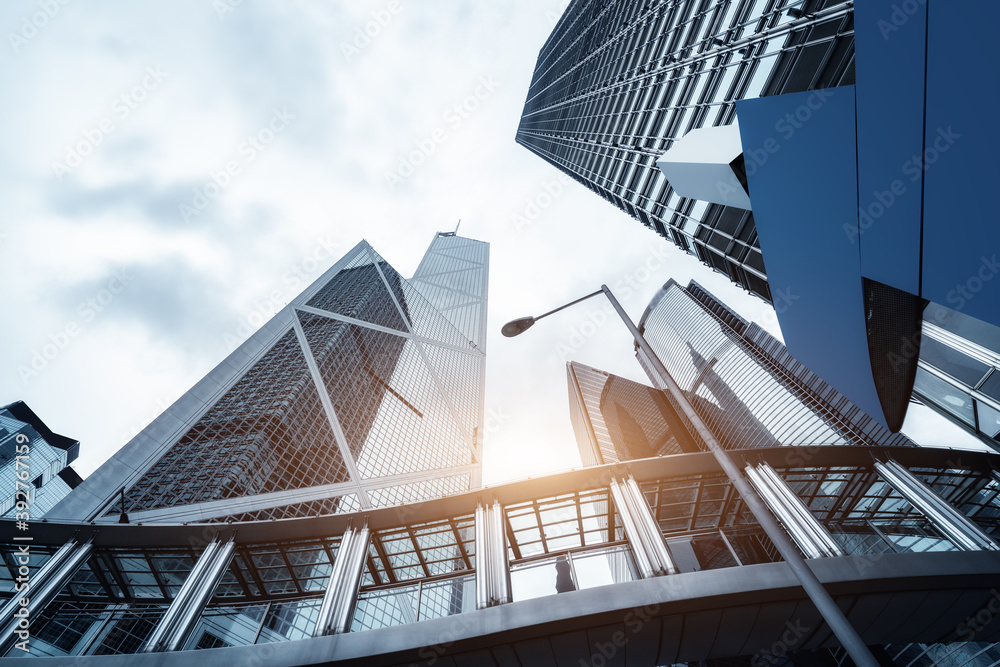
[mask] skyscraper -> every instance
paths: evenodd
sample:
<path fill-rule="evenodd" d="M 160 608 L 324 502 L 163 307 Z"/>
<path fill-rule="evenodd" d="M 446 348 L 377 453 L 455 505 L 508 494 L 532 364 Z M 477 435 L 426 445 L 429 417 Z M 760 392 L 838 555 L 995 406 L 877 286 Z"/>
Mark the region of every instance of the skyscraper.
<path fill-rule="evenodd" d="M 668 395 L 575 363 L 569 369 L 583 403 L 577 416 L 597 425 L 585 446 L 605 463 L 410 504 L 311 517 L 226 523 L 116 525 L 51 521 L 24 528 L 0 519 L 0 651 L 6 656 L 54 656 L 56 666 L 90 655 L 82 664 L 118 663 L 98 656 L 126 654 L 130 665 L 227 667 L 234 664 L 341 665 L 591 665 L 750 665 L 837 666 L 850 664 L 840 643 L 747 503 L 717 459 L 706 451 L 672 451 L 686 431 L 701 446 L 700 435 Z M 1000 525 L 1000 454 L 898 446 L 901 435 L 863 441 L 852 428 L 866 423 L 795 364 L 748 373 L 751 383 L 732 382 L 734 370 L 757 359 L 728 351 L 766 342 L 697 286 L 667 285 L 644 318 L 645 335 L 655 339 L 661 323 L 678 335 L 693 331 L 690 346 L 680 345 L 674 372 L 698 371 L 682 388 L 721 429 L 735 426 L 727 421 L 757 415 L 748 442 L 730 443 L 729 457 L 753 482 L 788 535 L 880 664 L 991 667 L 1000 657 L 1000 625 L 996 614 Z M 23 549 L 33 590 L 29 629 L 19 627 L 20 596 L 12 593 Z M 784 374 L 796 376 L 848 414 L 839 421 L 816 406 L 788 409 L 809 399 Z M 791 423 L 782 431 L 767 416 L 772 410 Z M 719 334 L 727 327 L 745 334 L 744 342 Z M 747 409 L 734 412 L 729 400 L 744 397 Z M 657 343 L 660 354 L 673 339 L 669 333 Z"/>
<path fill-rule="evenodd" d="M 708 2 L 635 3 L 627 1 L 576 0 L 569 5 L 540 52 L 515 140 L 668 240 L 743 287 L 770 302 L 772 298 L 751 211 L 680 196 L 657 166 L 657 159 L 677 141 L 696 128 L 734 124 L 736 100 L 854 84 L 853 2 L 809 2 L 789 9 L 782 3 L 723 0 Z"/>
<path fill-rule="evenodd" d="M 927 302 L 954 305 L 966 314 L 998 326 L 998 261 L 987 251 L 1000 245 L 1000 230 L 988 223 L 994 203 L 989 194 L 998 176 L 995 158 L 1000 142 L 988 109 L 1000 102 L 992 87 L 987 98 L 975 95 L 980 76 L 950 44 L 956 41 L 987 50 L 1000 9 L 991 4 L 967 8 L 944 2 L 914 3 L 907 12 L 890 2 L 755 3 L 728 1 L 641 4 L 574 1 L 541 50 L 516 140 L 747 290 L 775 304 L 788 350 L 856 405 L 894 432 L 902 428 L 917 372 L 922 312 Z"/>
<path fill-rule="evenodd" d="M 81 482 L 81 478 L 70 465 L 79 455 L 80 441 L 54 433 L 22 400 L 0 408 L 0 517 L 15 518 L 19 512 L 30 518 L 40 519 Z"/>
<path fill-rule="evenodd" d="M 674 410 L 660 390 L 573 361 L 567 363 L 571 420 L 582 460 L 585 465 L 598 465 L 668 455 L 699 451 Z"/>
<path fill-rule="evenodd" d="M 694 281 L 686 289 L 670 279 L 655 296 L 639 321 L 640 330 L 696 411 L 728 450 L 780 446 L 854 445 L 913 446 L 907 437 L 889 432 L 789 354 L 781 343 L 753 322 L 746 322 Z M 656 375 L 640 350 L 637 355 L 652 380 Z"/>
<path fill-rule="evenodd" d="M 113 522 L 124 510 L 132 521 L 243 520 L 317 515 L 395 504 L 467 490 L 480 485 L 488 244 L 444 233 L 435 236 L 412 282 L 403 278 L 365 242 L 361 242 L 125 446 L 52 511 L 55 517 Z"/>
<path fill-rule="evenodd" d="M 688 402 L 726 449 L 738 450 L 744 474 L 807 559 L 865 555 L 879 561 L 882 553 L 916 553 L 970 549 L 998 550 L 991 525 L 979 530 L 968 519 L 980 513 L 967 502 L 991 494 L 983 488 L 962 493 L 945 481 L 949 473 L 917 464 L 901 465 L 895 460 L 912 451 L 915 460 L 931 458 L 907 439 L 887 431 L 786 353 L 783 346 L 760 328 L 743 320 L 693 281 L 686 289 L 671 280 L 657 293 L 642 316 L 639 329 Z M 705 571 L 774 558 L 774 546 L 761 532 L 754 516 L 706 476 L 686 477 L 676 472 L 677 478 L 667 483 L 639 483 L 662 533 L 671 562 L 679 572 Z M 608 424 L 615 413 L 642 414 L 650 401 L 642 386 L 572 361 L 569 366 L 571 417 L 585 465 L 632 460 L 628 452 L 642 449 L 648 457 L 660 458 L 648 448 L 648 429 L 617 430 Z M 958 636 L 927 631 L 889 642 L 864 641 L 879 664 L 992 665 L 1000 654 L 1000 645 L 961 624 L 951 625 Z M 749 664 L 841 664 L 843 652 L 818 652 L 790 631 L 755 654 Z M 954 376 L 966 371 L 967 385 L 980 386 L 992 369 L 969 354 L 972 343 L 955 335 L 947 352 L 933 348 L 938 365 Z M 991 333 L 969 318 L 946 318 L 942 313 L 937 320 L 985 343 Z M 637 345 L 636 356 L 654 384 L 664 388 L 663 399 L 675 407 L 679 404 L 645 352 Z M 679 411 L 669 410 L 670 429 L 702 442 L 697 430 Z M 686 470 L 682 454 L 669 457 L 665 470 Z M 619 393 L 621 404 L 609 397 L 621 381 L 635 386 Z M 648 458 L 628 470 L 652 468 L 657 464 Z M 855 453 L 873 461 L 867 473 Z M 958 536 L 967 529 L 978 547 Z M 952 455 L 947 464 L 961 466 L 961 456 Z M 844 456 L 838 456 L 831 445 L 844 447 Z M 979 483 L 995 487 L 996 476 Z M 928 377 L 943 371 L 922 369 Z M 938 339 L 948 338 L 941 332 L 931 332 Z M 823 451 L 822 463 L 814 454 Z"/>
<path fill-rule="evenodd" d="M 231 523 L 229 514 L 191 525 L 48 520 L 28 527 L 0 520 L 0 650 L 7 656 L 77 657 L 131 654 L 130 663 L 183 666 L 194 658 L 208 667 L 279 660 L 290 665 L 351 664 L 520 664 L 557 667 L 568 657 L 575 664 L 732 664 L 842 665 L 846 653 L 778 548 L 731 479 L 669 390 L 663 392 L 578 364 L 570 364 L 575 427 L 593 466 L 399 506 Z M 882 664 L 993 665 L 999 657 L 1000 622 L 994 627 L 1000 528 L 1000 455 L 919 448 L 881 428 L 785 353 L 776 341 L 735 315 L 695 283 L 683 288 L 671 282 L 656 295 L 640 324 L 696 412 L 719 436 L 779 522 L 850 624 Z M 331 275 L 344 279 L 306 291 L 306 303 L 331 284 L 371 306 L 385 293 L 402 294 L 408 308 L 387 309 L 378 317 L 415 321 L 418 301 L 376 256 L 363 245 L 368 262 L 350 260 Z M 464 291 L 458 274 L 429 262 L 417 274 L 440 290 L 437 301 L 453 300 L 455 322 L 472 323 L 477 303 L 448 293 Z M 390 357 L 354 374 L 398 374 L 405 353 L 386 345 Z M 388 383 L 377 396 L 384 403 L 399 394 L 419 409 L 402 384 Z M 378 429 L 380 419 L 360 400 L 361 431 Z M 24 606 L 11 588 L 25 575 L 35 592 Z M 439 255 L 472 251 L 446 236 Z M 371 314 L 358 309 L 348 316 L 359 323 Z M 349 455 L 364 459 L 366 444 Z M 344 344 L 330 336 L 331 351 Z"/>

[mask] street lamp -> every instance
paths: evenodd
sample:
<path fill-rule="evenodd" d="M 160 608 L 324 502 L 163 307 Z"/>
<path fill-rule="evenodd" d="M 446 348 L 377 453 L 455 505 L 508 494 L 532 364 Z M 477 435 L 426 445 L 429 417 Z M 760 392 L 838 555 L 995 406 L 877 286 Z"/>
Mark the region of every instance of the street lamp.
<path fill-rule="evenodd" d="M 599 290 L 545 313 L 537 317 L 530 316 L 517 319 L 507 323 L 502 328 L 501 333 L 506 337 L 513 337 L 522 333 L 532 326 L 536 321 L 554 313 L 562 310 L 606 291 L 614 303 L 614 298 L 604 285 L 601 290 Z"/>
<path fill-rule="evenodd" d="M 660 380 L 721 467 L 751 512 L 795 575 L 808 596 L 855 663 L 862 667 L 877 667 L 878 663 L 852 625 L 810 568 L 801 554 L 729 455 L 705 424 L 607 286 L 602 285 L 600 290 L 536 317 L 526 317 L 511 321 L 501 329 L 504 336 L 513 337 L 522 333 L 540 319 L 598 294 L 605 294 L 658 375 Z"/>

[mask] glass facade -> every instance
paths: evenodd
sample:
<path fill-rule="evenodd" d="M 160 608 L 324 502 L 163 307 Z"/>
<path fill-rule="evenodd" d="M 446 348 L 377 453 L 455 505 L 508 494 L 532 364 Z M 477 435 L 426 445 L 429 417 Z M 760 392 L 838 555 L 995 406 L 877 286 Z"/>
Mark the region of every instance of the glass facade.
<path fill-rule="evenodd" d="M 725 0 L 646 3 L 623 0 L 573 0 L 539 53 L 515 140 L 710 267 L 766 300 L 772 300 L 751 212 L 678 196 L 656 165 L 656 159 L 694 128 L 734 124 L 736 100 L 854 84 L 853 2 L 824 0 L 790 3 L 767 0 Z"/>
<path fill-rule="evenodd" d="M 346 512 L 425 499 L 465 491 L 480 485 L 488 258 L 488 244 L 442 232 L 435 237 L 414 279 L 406 280 L 363 241 L 118 454 L 94 475 L 105 485 L 86 489 L 89 494 L 109 494 L 125 486 L 125 508 L 118 498 L 109 498 L 99 516 L 114 522 L 124 509 L 133 521 L 264 520 Z M 163 436 L 157 421 L 169 422 L 174 435 Z M 122 464 L 141 455 L 137 471 Z M 179 429 L 176 420 L 186 412 L 186 425 Z"/>
<path fill-rule="evenodd" d="M 929 303 L 924 313 L 918 365 L 914 389 L 915 396 L 927 405 L 977 436 L 985 443 L 995 449 L 1000 449 L 1000 328 L 994 326 L 934 303 Z"/>
<path fill-rule="evenodd" d="M 639 548 L 628 530 L 627 515 L 647 511 L 680 575 L 781 563 L 781 558 L 725 475 L 703 456 L 699 472 L 676 473 L 667 465 L 645 474 L 638 483 L 640 507 L 620 508 L 603 473 L 580 478 L 580 470 L 551 477 L 540 488 L 556 489 L 525 498 L 525 482 L 491 488 L 499 499 L 512 599 L 511 618 L 516 618 L 518 601 L 632 583 L 642 578 L 637 563 Z M 208 550 L 197 538 L 177 539 L 176 526 L 125 526 L 104 541 L 135 541 L 127 533 L 150 530 L 187 545 L 164 545 L 144 533 L 148 546 L 97 545 L 49 603 L 34 612 L 28 656 L 112 655 L 140 653 Z M 476 518 L 467 511 L 479 501 L 471 493 L 431 509 L 415 505 L 410 513 L 394 508 L 365 513 L 379 528 L 372 530 L 359 564 L 360 582 L 350 590 L 353 606 L 347 633 L 359 633 L 476 612 L 477 577 Z M 280 540 L 241 538 L 178 650 L 196 650 L 303 640 L 314 638 L 325 592 L 342 551 L 340 536 L 306 537 L 322 524 Z M 977 551 L 948 540 L 941 518 L 923 514 L 873 461 L 874 450 L 859 448 L 850 465 L 819 463 L 789 464 L 784 448 L 733 452 L 740 465 L 765 460 L 851 558 L 863 579 L 866 568 L 878 567 L 883 555 Z M 1000 486 L 992 457 L 971 457 L 964 466 L 907 448 L 908 472 L 987 535 L 1000 536 Z M 949 644 L 895 643 L 872 647 L 886 664 L 928 664 L 923 657 L 941 657 L 946 665 L 987 665 L 996 648 L 988 642 L 954 642 Z M 18 572 L 14 543 L 0 539 L 0 608 Z M 839 648 L 789 653 L 785 665 L 839 664 L 843 657 Z M 31 577 L 36 577 L 56 546 L 32 545 Z M 766 588 L 762 602 L 774 617 L 776 637 L 787 629 Z M 955 595 L 976 597 L 965 578 Z M 431 517 L 407 523 L 412 511 Z M 752 579 L 759 570 L 745 569 L 740 576 Z M 452 627 L 478 626 L 471 618 Z M 8 656 L 24 654 L 18 649 L 9 649 Z M 605 588 L 609 600 L 615 589 Z"/>
<path fill-rule="evenodd" d="M 993 471 L 972 472 L 967 469 L 913 466 L 901 476 L 881 464 L 807 466 L 812 449 L 818 446 L 901 446 L 912 452 L 912 441 L 884 429 L 790 356 L 782 345 L 756 325 L 745 321 L 693 281 L 686 289 L 670 280 L 653 300 L 640 321 L 640 330 L 699 416 L 727 449 L 768 451 L 787 446 L 801 447 L 771 470 L 777 483 L 785 486 L 840 552 L 812 555 L 796 540 L 806 557 L 860 557 L 872 564 L 887 554 L 957 553 L 964 550 L 997 549 L 999 479 Z M 646 481 L 640 486 L 678 573 L 688 573 L 782 561 L 781 557 L 724 474 L 715 473 Z M 584 462 L 593 465 L 621 460 L 616 429 L 610 425 L 608 399 L 614 387 L 610 374 L 573 362 L 568 365 L 571 411 Z M 985 387 L 993 372 L 989 357 L 967 344 L 944 345 L 946 337 L 930 328 L 937 339 L 928 344 L 926 323 L 920 370 L 953 393 L 962 381 L 970 420 L 980 409 L 969 389 Z M 950 644 L 898 643 L 871 647 L 882 664 L 994 665 L 995 643 L 964 641 Z M 780 660 L 745 664 L 851 664 L 842 650 L 790 652 Z M 784 528 L 795 538 L 798 519 L 775 511 Z M 636 415 L 643 402 L 634 391 L 621 393 Z M 979 546 L 963 541 L 962 531 L 970 525 Z M 657 375 L 642 352 L 638 358 L 654 382 Z M 698 664 L 744 664 L 726 659 Z M 939 514 L 934 503 L 952 508 Z M 660 417 L 660 428 L 667 429 L 667 419 Z M 686 420 L 673 431 L 685 431 Z M 676 409 L 667 413 L 677 420 Z"/>
<path fill-rule="evenodd" d="M 80 442 L 52 433 L 22 401 L 0 408 L 0 517 L 27 520 L 41 518 L 80 483 L 80 477 L 69 465 L 78 455 Z"/>
<path fill-rule="evenodd" d="M 585 465 L 598 465 L 671 454 L 700 451 L 690 437 L 662 391 L 599 370 L 576 362 L 569 362 L 567 366 L 570 394 L 570 413 L 582 460 Z"/>
<path fill-rule="evenodd" d="M 781 446 L 839 445 L 873 445 L 914 446 L 903 434 L 891 434 L 788 354 L 783 345 L 754 323 L 748 323 L 727 308 L 694 281 L 686 289 L 670 280 L 644 312 L 639 329 L 695 410 L 721 443 L 729 450 Z"/>

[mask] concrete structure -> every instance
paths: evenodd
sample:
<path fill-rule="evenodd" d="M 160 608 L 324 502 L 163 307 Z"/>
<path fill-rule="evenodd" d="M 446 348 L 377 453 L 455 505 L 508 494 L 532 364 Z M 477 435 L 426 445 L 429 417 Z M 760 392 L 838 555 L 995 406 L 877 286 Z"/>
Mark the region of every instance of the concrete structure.
<path fill-rule="evenodd" d="M 747 210 L 751 209 L 742 145 L 740 139 L 738 121 L 730 125 L 695 129 L 671 145 L 670 149 L 657 160 L 657 165 L 671 186 L 680 196 Z"/>

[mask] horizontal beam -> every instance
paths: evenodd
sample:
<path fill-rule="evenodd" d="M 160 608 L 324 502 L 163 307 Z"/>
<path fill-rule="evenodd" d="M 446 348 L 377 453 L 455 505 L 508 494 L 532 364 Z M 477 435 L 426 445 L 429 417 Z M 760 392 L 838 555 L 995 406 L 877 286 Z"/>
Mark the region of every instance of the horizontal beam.
<path fill-rule="evenodd" d="M 351 514 L 240 523 L 236 543 L 241 545 L 341 535 L 352 520 L 358 525 L 366 521 L 374 531 L 465 516 L 473 517 L 477 503 L 497 498 L 502 506 L 608 486 L 611 476 L 632 474 L 638 483 L 698 474 L 723 474 L 711 453 L 702 452 L 661 457 L 574 470 L 491 486 L 465 493 L 403 506 L 373 509 Z M 875 459 L 890 457 L 907 467 L 951 468 L 987 471 L 1000 468 L 1000 454 L 982 452 L 912 447 L 811 446 L 730 451 L 730 456 L 742 467 L 749 463 L 768 462 L 773 468 L 847 466 L 870 467 Z M 77 535 L 84 540 L 93 535 L 95 547 L 149 547 L 197 541 L 208 542 L 227 524 L 166 525 L 51 523 L 44 520 L 32 524 L 33 545 L 60 546 Z M 2 520 L 0 524 L 0 543 L 9 542 L 15 531 L 14 521 Z"/>
<path fill-rule="evenodd" d="M 676 646 L 667 663 L 696 659 L 683 653 L 687 641 L 697 650 L 707 614 L 717 613 L 722 649 L 726 638 L 751 634 L 767 640 L 749 644 L 749 654 L 766 648 L 788 628 L 808 626 L 801 647 L 811 649 L 829 645 L 829 638 L 787 564 L 781 562 L 696 572 L 629 582 L 537 598 L 407 625 L 289 642 L 198 651 L 198 667 L 225 667 L 236 664 L 280 664 L 287 667 L 337 664 L 393 667 L 503 646 L 513 650 L 558 635 L 562 649 L 598 654 L 590 633 L 613 625 L 621 629 L 631 651 L 649 643 Z M 836 599 L 861 618 L 875 606 L 893 608 L 897 617 L 884 622 L 867 622 L 861 638 L 873 644 L 925 640 L 928 628 L 945 628 L 941 641 L 958 640 L 959 624 L 991 602 L 1000 580 L 1000 556 L 994 552 L 941 552 L 820 559 L 812 564 L 818 577 Z M 192 653 L 182 652 L 127 656 L 127 664 L 137 667 L 191 667 Z M 83 667 L 106 664 L 107 656 L 47 658 L 44 663 L 53 667 Z M 977 642 L 1000 639 L 1000 627 L 993 623 L 976 635 Z M 921 595 L 932 604 L 913 605 L 914 595 Z M 550 660 L 537 660 L 532 667 L 555 667 Z M 758 619 L 749 625 L 742 618 Z"/>

